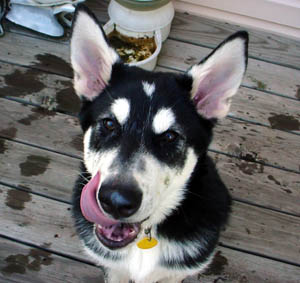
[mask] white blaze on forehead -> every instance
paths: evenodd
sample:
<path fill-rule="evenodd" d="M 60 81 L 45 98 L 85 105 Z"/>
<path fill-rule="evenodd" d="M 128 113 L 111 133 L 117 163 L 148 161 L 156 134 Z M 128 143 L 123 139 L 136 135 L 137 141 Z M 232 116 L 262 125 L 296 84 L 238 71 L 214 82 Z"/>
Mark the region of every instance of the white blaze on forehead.
<path fill-rule="evenodd" d="M 155 89 L 155 85 L 154 83 L 150 84 L 148 82 L 144 81 L 142 82 L 143 88 L 143 89 L 148 97 L 152 97 L 153 92 L 154 94 Z"/>
<path fill-rule="evenodd" d="M 168 130 L 175 122 L 175 116 L 173 112 L 170 108 L 163 108 L 158 111 L 153 120 L 153 125 L 152 123 L 153 130 L 156 134 L 160 134 Z"/>
<path fill-rule="evenodd" d="M 130 110 L 130 103 L 127 99 L 123 98 L 118 98 L 120 99 L 115 100 L 111 107 L 111 110 L 120 124 L 124 124 L 127 120 L 129 116 Z"/>

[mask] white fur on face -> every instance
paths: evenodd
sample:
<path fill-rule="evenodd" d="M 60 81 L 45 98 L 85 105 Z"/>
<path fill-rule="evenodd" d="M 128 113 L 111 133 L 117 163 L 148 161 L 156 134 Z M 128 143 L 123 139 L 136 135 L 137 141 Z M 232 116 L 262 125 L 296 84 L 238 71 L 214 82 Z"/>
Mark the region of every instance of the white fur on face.
<path fill-rule="evenodd" d="M 143 231 L 146 227 L 153 226 L 161 222 L 179 206 L 185 195 L 185 187 L 197 163 L 197 157 L 193 149 L 189 148 L 187 151 L 187 157 L 182 168 L 170 168 L 168 165 L 164 164 L 151 155 L 146 155 L 138 152 L 136 160 L 132 165 L 132 174 L 143 193 L 143 199 L 141 207 L 137 213 L 133 217 L 136 221 L 140 221 L 150 216 L 150 218 L 142 223 L 141 232 L 136 241 L 130 244 L 124 249 L 116 252 L 124 258 L 120 261 L 116 261 L 100 256 L 88 248 L 85 249 L 88 253 L 97 263 L 105 266 L 111 270 L 110 278 L 120 278 L 132 279 L 136 282 L 156 282 L 168 277 L 170 282 L 175 282 L 205 269 L 211 261 L 213 254 L 207 260 L 196 267 L 179 270 L 169 269 L 160 266 L 161 257 L 167 261 L 172 259 L 182 261 L 186 253 L 194 258 L 206 245 L 205 240 L 195 242 L 191 240 L 180 243 L 159 238 L 158 245 L 150 250 L 141 250 L 136 246 L 136 242 L 143 238 Z M 85 163 L 88 170 L 93 176 L 99 169 L 101 173 L 101 180 L 112 174 L 118 174 L 118 172 L 111 172 L 110 166 L 117 157 L 118 153 L 117 149 L 103 152 L 96 152 L 89 149 L 89 145 L 92 132 L 92 128 L 89 128 L 84 137 Z M 90 240 L 96 248 L 100 244 L 95 235 L 92 235 Z M 137 170 L 140 159 L 145 163 L 144 170 Z M 156 237 L 156 229 L 153 228 L 153 237 Z"/>
<path fill-rule="evenodd" d="M 175 122 L 175 116 L 173 112 L 170 108 L 161 108 L 154 117 L 152 126 L 153 130 L 156 134 L 160 134 L 168 130 Z"/>
<path fill-rule="evenodd" d="M 146 95 L 151 98 L 155 90 L 155 85 L 154 83 L 150 84 L 148 82 L 144 81 L 142 82 L 143 88 L 143 89 Z"/>
<path fill-rule="evenodd" d="M 93 176 L 95 176 L 98 171 L 100 171 L 101 177 L 101 184 L 111 173 L 111 172 L 110 168 L 118 153 L 118 150 L 116 149 L 109 150 L 101 152 L 102 151 L 95 151 L 90 149 L 90 142 L 92 131 L 92 127 L 90 127 L 86 132 L 84 136 L 84 163 L 89 173 Z"/>
<path fill-rule="evenodd" d="M 124 98 L 120 98 L 116 100 L 115 100 L 111 107 L 111 110 L 120 124 L 123 125 L 127 120 L 129 116 L 130 112 L 130 101 Z"/>
<path fill-rule="evenodd" d="M 143 223 L 146 226 L 151 226 L 159 223 L 164 220 L 167 216 L 171 214 L 172 210 L 176 209 L 183 199 L 185 192 L 185 187 L 197 163 L 197 157 L 193 149 L 189 148 L 187 152 L 187 156 L 183 168 L 171 168 L 149 155 L 144 155 L 145 166 L 145 170 L 143 171 L 134 170 L 133 175 L 143 193 L 143 200 L 140 208 L 136 216 L 140 221 L 148 217 L 150 218 Z"/>
<path fill-rule="evenodd" d="M 132 216 L 127 220 L 130 222 L 140 222 L 147 218 L 149 219 L 142 224 L 148 226 L 156 225 L 162 221 L 176 209 L 180 204 L 184 197 L 185 192 L 185 187 L 197 163 L 197 156 L 192 148 L 188 148 L 187 152 L 187 156 L 183 166 L 179 168 L 172 168 L 160 161 L 150 154 L 141 153 L 137 153 L 135 161 L 132 163 L 130 172 L 137 183 L 143 194 L 143 199 L 140 209 Z M 112 167 L 113 162 L 118 158 L 118 148 L 102 151 L 90 150 L 90 142 L 92 131 L 91 126 L 84 135 L 84 162 L 89 173 L 93 176 L 100 170 L 101 176 L 101 183 L 106 179 L 117 174 L 122 174 L 122 167 L 116 166 Z M 144 164 L 144 169 L 140 171 L 139 166 L 141 160 Z"/>

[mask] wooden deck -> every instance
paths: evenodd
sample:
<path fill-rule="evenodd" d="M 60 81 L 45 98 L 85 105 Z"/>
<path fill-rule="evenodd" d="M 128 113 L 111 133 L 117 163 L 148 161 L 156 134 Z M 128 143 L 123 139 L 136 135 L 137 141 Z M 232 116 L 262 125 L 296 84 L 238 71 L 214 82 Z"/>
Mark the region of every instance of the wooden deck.
<path fill-rule="evenodd" d="M 6 36 L 0 39 L 0 217 L 0 282 L 103 282 L 102 271 L 84 255 L 73 227 L 70 212 L 70 196 L 82 154 L 82 135 L 76 118 L 79 102 L 72 89 L 72 73 L 69 63 L 68 36 L 61 39 L 52 39 L 6 23 Z M 241 88 L 234 99 L 230 115 L 216 127 L 214 141 L 210 148 L 210 152 L 234 198 L 232 218 L 229 226 L 223 234 L 213 266 L 203 275 L 185 280 L 184 282 L 300 282 L 300 41 L 293 40 L 250 29 L 249 66 Z M 158 63 L 157 70 L 182 72 L 190 65 L 197 62 L 224 38 L 241 27 L 184 14 L 176 14 L 171 33 L 164 45 Z M 107 21 L 106 1 L 89 0 L 88 4 L 103 23 Z"/>

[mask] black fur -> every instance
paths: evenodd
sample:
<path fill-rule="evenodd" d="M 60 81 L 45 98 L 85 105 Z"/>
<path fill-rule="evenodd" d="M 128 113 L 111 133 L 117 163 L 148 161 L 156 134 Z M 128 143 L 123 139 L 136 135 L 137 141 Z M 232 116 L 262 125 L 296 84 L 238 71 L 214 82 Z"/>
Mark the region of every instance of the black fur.
<path fill-rule="evenodd" d="M 105 89 L 103 94 L 98 96 L 93 102 L 83 100 L 82 109 L 79 115 L 81 124 L 84 132 L 88 129 L 90 125 L 97 125 L 97 131 L 93 132 L 92 140 L 90 146 L 96 150 L 99 150 L 99 142 L 101 139 L 101 147 L 103 150 L 111 148 L 121 144 L 121 160 L 127 160 L 132 154 L 138 150 L 141 144 L 145 144 L 146 148 L 160 160 L 167 163 L 171 166 L 181 165 L 185 157 L 185 152 L 183 149 L 189 146 L 197 145 L 195 148 L 199 154 L 206 151 L 207 147 L 211 140 L 211 132 L 215 121 L 205 119 L 198 115 L 190 98 L 190 92 L 192 81 L 188 76 L 169 73 L 154 73 L 145 71 L 138 68 L 130 67 L 118 63 L 113 66 L 112 76 L 108 87 Z M 171 106 L 176 115 L 177 121 L 181 127 L 178 130 L 180 135 L 177 140 L 179 151 L 170 150 L 166 147 L 161 145 L 161 141 L 159 136 L 154 137 L 151 128 L 151 124 L 146 123 L 152 120 L 159 108 Z M 119 128 L 113 135 L 107 135 L 100 121 L 108 116 L 107 112 L 111 105 L 111 101 L 119 98 L 127 98 L 131 102 L 130 118 L 123 129 Z M 156 92 L 160 95 L 154 95 L 152 99 L 146 97 L 142 87 L 142 81 L 155 82 Z M 180 144 L 184 144 L 184 148 L 180 147 Z"/>
<path fill-rule="evenodd" d="M 160 264 L 171 269 L 179 269 L 194 268 L 205 262 L 212 253 L 218 242 L 220 232 L 228 220 L 231 203 L 231 198 L 214 165 L 207 152 L 213 135 L 212 130 L 216 123 L 215 119 L 207 119 L 198 114 L 191 98 L 192 78 L 186 74 L 163 73 L 159 72 L 155 73 L 147 71 L 134 67 L 129 67 L 118 61 L 112 67 L 111 77 L 106 88 L 92 102 L 83 98 L 79 118 L 83 132 L 93 126 L 92 135 L 89 146 L 96 151 L 104 151 L 117 147 L 121 150 L 117 161 L 125 167 L 130 166 L 133 155 L 143 146 L 143 150 L 154 156 L 159 161 L 173 168 L 181 168 L 185 161 L 188 148 L 192 147 L 197 155 L 198 161 L 186 188 L 185 198 L 179 206 L 162 223 L 158 223 L 155 228 L 158 240 L 163 239 L 184 243 L 188 240 L 207 244 L 192 258 L 187 252 L 182 260 L 166 258 L 160 258 Z M 83 187 L 91 177 L 82 163 L 81 172 L 73 191 L 73 214 L 78 234 L 88 247 L 96 253 L 104 257 L 115 261 L 122 260 L 121 254 L 116 250 L 105 249 L 95 238 L 94 242 L 89 241 L 93 235 L 93 224 L 87 221 L 83 216 L 80 209 L 80 196 Z M 151 127 L 153 118 L 157 111 L 164 107 L 172 109 L 176 117 L 176 126 L 174 130 L 178 135 L 174 142 L 167 143 L 163 135 L 154 134 Z M 118 98 L 125 98 L 129 100 L 131 106 L 129 119 L 121 127 L 109 111 L 112 102 Z M 143 81 L 150 83 L 155 83 L 155 92 L 151 98 L 146 96 L 142 86 Z M 248 41 L 248 36 L 246 32 L 238 32 L 219 45 L 220 47 L 227 42 L 239 37 L 243 38 L 247 47 Z M 113 119 L 115 129 L 112 133 L 105 128 L 104 122 L 106 118 Z M 213 51 L 209 56 L 202 60 L 201 64 L 216 51 Z M 245 60 L 247 60 L 247 48 L 245 49 Z M 84 9 L 81 4 L 79 9 Z M 97 22 L 93 15 L 93 19 Z"/>
<path fill-rule="evenodd" d="M 216 246 L 221 228 L 225 225 L 229 214 L 231 201 L 227 190 L 220 178 L 211 159 L 207 155 L 207 150 L 212 137 L 212 129 L 215 123 L 200 116 L 196 111 L 190 97 L 191 79 L 184 75 L 178 75 L 170 73 L 152 73 L 136 68 L 128 67 L 122 64 L 115 64 L 113 68 L 112 77 L 107 89 L 92 102 L 82 101 L 82 109 L 79 116 L 83 130 L 87 130 L 93 124 L 97 130 L 93 132 L 90 146 L 97 150 L 105 150 L 117 146 L 121 146 L 121 162 L 128 162 L 133 153 L 137 151 L 140 145 L 144 144 L 148 152 L 152 153 L 156 158 L 170 166 L 181 166 L 184 161 L 187 147 L 193 147 L 200 158 L 188 186 L 186 197 L 179 208 L 162 223 L 157 226 L 158 238 L 161 237 L 182 242 L 188 238 L 208 241 L 207 251 L 199 251 L 199 255 L 195 258 L 186 257 L 183 262 L 166 261 L 161 259 L 163 265 L 171 267 L 194 267 L 208 257 Z M 180 126 L 180 137 L 177 142 L 179 146 L 178 151 L 174 145 L 160 146 L 159 136 L 154 136 L 152 131 L 147 124 L 148 116 L 152 118 L 159 108 L 171 106 L 176 115 L 177 122 Z M 119 128 L 113 136 L 106 134 L 101 123 L 101 119 L 106 117 L 111 101 L 119 97 L 124 97 L 131 101 L 134 108 L 130 113 L 130 117 L 124 128 Z M 79 205 L 80 193 L 82 188 L 89 176 L 79 177 L 73 196 L 74 204 L 73 212 L 76 219 L 80 219 L 77 223 L 77 227 L 82 234 L 83 230 L 92 232 L 92 226 L 89 222 L 82 218 Z M 151 100 L 147 98 L 142 88 L 142 84 L 136 81 L 156 82 L 156 93 Z M 107 257 L 115 257 L 116 251 L 110 254 L 101 249 L 100 253 Z M 83 164 L 82 172 L 87 172 Z"/>

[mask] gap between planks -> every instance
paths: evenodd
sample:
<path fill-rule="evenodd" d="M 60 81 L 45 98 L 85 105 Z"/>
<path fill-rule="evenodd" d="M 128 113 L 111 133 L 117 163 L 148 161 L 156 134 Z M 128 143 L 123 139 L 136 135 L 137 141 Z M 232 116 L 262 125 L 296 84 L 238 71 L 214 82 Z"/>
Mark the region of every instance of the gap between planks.
<path fill-rule="evenodd" d="M 210 147 L 211 151 L 241 158 L 245 160 L 257 162 L 269 166 L 293 172 L 299 172 L 298 163 L 294 157 L 300 149 L 298 136 L 292 135 L 286 132 L 263 127 L 240 121 L 226 118 L 219 122 L 214 131 L 215 137 Z M 37 139 L 30 138 L 24 139 L 29 134 L 28 130 L 31 123 L 40 125 L 33 131 L 38 131 L 41 127 L 47 132 L 49 132 L 48 136 L 55 137 L 62 129 L 54 124 L 57 115 L 62 115 L 59 120 L 67 130 L 69 137 L 78 136 L 81 132 L 78 126 L 78 122 L 74 117 L 47 110 L 36 108 L 26 107 L 17 103 L 9 102 L 9 100 L 2 100 L 3 102 L 0 106 L 0 115 L 2 122 L 0 135 L 10 138 L 14 138 L 14 136 L 4 135 L 8 128 L 14 127 L 16 132 L 20 129 L 23 134 L 18 133 L 18 141 L 33 144 L 32 141 Z M 79 109 L 79 101 L 72 99 L 78 97 L 68 91 L 64 94 L 67 100 L 70 100 L 72 104 L 72 109 Z M 43 147 L 43 144 L 48 143 L 48 139 L 42 139 L 35 145 Z M 55 151 L 60 142 L 56 142 L 57 146 L 44 146 L 50 148 Z M 284 153 L 286 158 L 282 159 L 277 158 Z M 59 152 L 64 152 L 64 148 L 60 148 Z M 235 105 L 238 109 L 241 102 Z M 64 131 L 60 134 L 64 138 Z M 47 91 L 52 89 L 47 86 Z M 58 89 L 54 88 L 53 93 Z"/>
<path fill-rule="evenodd" d="M 5 267 L 5 262 L 8 258 L 13 259 L 22 256 L 26 259 L 31 253 L 40 254 L 36 251 L 41 251 L 41 257 L 46 257 L 51 264 L 44 266 L 40 269 L 39 273 L 27 271 L 25 275 L 13 274 L 0 274 L 0 279 L 11 280 L 22 282 L 41 282 L 46 277 L 46 282 L 51 282 L 56 283 L 64 281 L 69 277 L 69 267 L 72 266 L 70 281 L 77 283 L 85 281 L 92 283 L 103 283 L 100 280 L 103 275 L 99 267 L 95 267 L 93 263 L 77 261 L 61 255 L 54 250 L 46 249 L 42 247 L 21 241 L 10 237 L 3 236 L 0 239 L 0 246 L 4 246 L 0 251 L 0 270 L 7 268 L 9 262 Z M 215 282 L 221 278 L 226 278 L 226 282 L 240 282 L 240 280 L 251 282 L 258 282 L 269 281 L 274 283 L 279 282 L 294 282 L 300 275 L 300 271 L 293 266 L 236 251 L 223 247 L 218 247 L 215 258 L 210 268 L 200 276 L 198 275 L 185 279 L 183 283 L 194 283 L 198 282 L 207 283 Z M 28 264 L 18 263 L 28 270 Z M 51 274 L 56 274 L 54 281 Z M 47 277 L 51 277 L 50 281 Z M 74 269 L 74 264 L 77 267 Z"/>
<path fill-rule="evenodd" d="M 263 167 L 268 167 L 280 170 L 287 172 L 298 174 L 300 174 L 300 172 L 299 171 L 283 167 L 274 165 L 272 164 L 266 163 L 262 160 L 253 160 L 254 156 L 247 157 L 247 153 L 246 155 L 239 156 L 232 154 L 227 153 L 222 151 L 216 150 L 210 148 L 209 147 L 208 152 L 216 154 L 219 154 L 228 157 L 251 163 L 256 163 Z M 80 160 L 83 158 L 78 155 L 75 155 L 67 153 L 63 151 L 59 151 L 49 147 L 41 146 L 37 144 L 33 144 L 32 142 L 27 142 L 20 139 L 15 138 L 13 139 L 9 137 L 6 135 L 1 135 L 1 132 L 0 135 L 0 139 L 2 139 L 10 141 L 21 144 L 27 146 L 43 150 L 62 155 L 63 156 L 74 158 Z"/>
<path fill-rule="evenodd" d="M 59 251 L 51 250 L 51 245 L 38 246 L 33 244 L 29 244 L 20 240 L 0 235 L 0 282 L 28 282 L 32 283 L 49 282 L 53 283 L 68 282 L 77 283 L 81 282 L 98 283 L 104 283 L 104 275 L 103 270 L 88 262 L 59 253 Z"/>
<path fill-rule="evenodd" d="M 70 199 L 68 193 L 73 186 L 79 172 L 79 168 L 80 160 L 64 155 L 62 155 L 38 148 L 25 145 L 4 139 L 0 139 L 2 154 L 2 161 L 0 161 L 0 165 L 2 176 L 2 183 L 21 188 L 34 191 L 43 196 L 51 196 L 51 198 L 62 200 L 69 203 Z M 286 214 L 300 216 L 299 205 L 300 194 L 299 189 L 299 174 L 291 173 L 276 169 L 267 167 L 262 171 L 262 166 L 254 166 L 238 159 L 218 154 L 210 153 L 219 171 L 222 178 L 233 196 L 237 201 L 241 200 L 245 203 L 281 212 Z M 73 148 L 67 141 L 61 145 L 75 153 Z M 38 171 L 33 170 L 33 165 Z M 57 179 L 61 180 L 57 184 Z"/>
<path fill-rule="evenodd" d="M 33 65 L 32 67 L 40 69 L 65 76 L 72 77 L 71 73 L 62 72 L 58 69 L 43 66 L 37 62 L 37 64 L 30 64 L 36 61 L 36 57 L 32 59 L 34 52 L 36 56 L 41 54 L 50 53 L 64 59 L 69 59 L 69 46 L 58 41 L 51 41 L 47 42 L 39 37 L 32 37 L 21 34 L 8 33 L 4 39 L 0 42 L 0 46 L 3 45 L 1 49 L 10 51 L 2 55 L 0 53 L 0 59 L 4 62 L 22 65 L 23 66 Z M 242 85 L 265 92 L 270 93 L 277 94 L 295 99 L 296 94 L 300 75 L 300 71 L 293 70 L 285 67 L 277 66 L 250 58 L 247 71 Z M 162 51 L 159 57 L 158 65 L 165 67 L 183 71 L 187 69 L 190 65 L 197 63 L 209 53 L 211 52 L 211 49 L 205 48 L 190 44 L 186 44 L 169 39 L 163 45 Z M 29 46 L 36 46 L 33 51 L 28 49 L 26 55 L 24 50 L 31 48 Z M 282 81 L 289 82 L 287 87 L 282 86 Z M 22 53 L 18 52 L 18 49 L 22 49 Z M 27 41 L 31 42 L 28 46 Z M 14 42 L 13 46 L 10 42 Z"/>
<path fill-rule="evenodd" d="M 274 127 L 278 130 L 293 134 L 300 135 L 299 126 L 300 128 L 298 105 L 287 100 L 282 102 L 280 98 L 270 99 L 262 99 L 258 92 L 241 88 L 233 101 L 231 114 L 227 117 L 237 120 L 268 128 Z M 79 101 L 77 97 L 73 92 L 71 80 L 63 79 L 59 76 L 53 75 L 46 75 L 37 71 L 36 73 L 41 75 L 41 77 L 32 77 L 31 80 L 43 86 L 39 92 L 30 86 L 22 84 L 18 87 L 14 85 L 4 85 L 0 91 L 2 96 L 14 93 L 15 97 L 3 97 L 23 104 L 26 103 L 30 105 L 48 107 L 48 105 L 43 105 L 43 99 L 54 101 L 54 105 L 62 101 L 62 105 L 58 105 L 55 110 L 59 112 L 75 116 L 73 113 L 79 111 Z M 24 75 L 26 78 L 27 71 L 22 68 L 20 69 L 9 65 L 9 69 Z M 4 70 L 0 70 L 0 74 L 6 71 L 8 65 L 4 65 Z M 257 120 L 249 120 L 249 117 Z M 23 96 L 18 93 L 25 93 Z M 275 114 L 272 110 L 276 109 Z"/>
<path fill-rule="evenodd" d="M 252 28 L 244 27 L 215 20 L 198 16 L 194 16 L 187 13 L 176 12 L 172 25 L 169 38 L 173 38 L 177 41 L 187 41 L 193 44 L 203 45 L 208 48 L 215 48 L 220 42 L 233 33 L 242 29 L 246 29 L 249 33 L 250 37 L 249 51 L 250 57 L 256 58 L 263 61 L 269 61 L 273 64 L 282 65 L 296 69 L 300 69 L 299 51 L 300 45 L 299 40 L 285 37 L 260 30 L 256 30 Z M 108 21 L 107 7 L 109 1 L 105 0 L 100 2 L 96 0 L 91 0 L 87 2 L 87 6 L 91 9 L 102 22 Z"/>
<path fill-rule="evenodd" d="M 13 209 L 8 206 L 0 206 L 1 213 L 4 219 L 3 224 L 2 235 L 12 237 L 17 239 L 20 238 L 24 241 L 41 246 L 46 243 L 51 243 L 51 248 L 67 255 L 85 260 L 81 245 L 77 244 L 78 240 L 68 211 L 70 206 L 65 204 L 56 202 L 48 199 L 46 200 L 38 196 L 32 195 L 24 202 L 24 197 L 20 194 L 15 194 L 13 189 L 6 188 L 2 186 L 0 195 L 3 205 L 10 195 L 13 195 L 16 202 L 20 197 L 20 209 L 16 207 Z M 296 250 L 297 244 L 297 231 L 299 231 L 299 222 L 297 225 L 294 218 L 276 214 L 257 209 L 251 211 L 243 205 L 234 202 L 232 218 L 228 227 L 221 237 L 221 242 L 226 245 L 235 247 L 237 249 L 241 248 L 250 253 L 258 253 L 264 256 L 270 257 L 279 261 L 292 262 L 296 266 L 299 264 Z M 280 223 L 280 227 L 273 226 L 267 227 L 263 222 L 273 224 L 274 221 Z M 278 239 L 284 235 L 288 244 L 284 244 Z M 246 226 L 249 232 L 246 233 L 244 228 Z M 259 221 L 256 219 L 260 215 Z M 285 226 L 290 227 L 287 230 Z M 36 205 L 29 205 L 32 203 Z"/>
<path fill-rule="evenodd" d="M 297 95 L 298 95 L 297 90 L 298 92 L 297 86 L 299 86 L 295 84 L 294 87 L 289 87 L 289 88 L 294 90 L 288 95 L 273 91 L 269 89 L 265 89 L 264 86 L 262 87 L 247 85 L 247 83 L 243 82 L 242 82 L 240 86 L 240 88 L 247 88 L 251 90 L 255 90 L 260 92 L 266 94 L 277 96 L 287 99 L 290 99 L 294 101 L 298 101 L 300 100 Z M 182 74 L 186 72 L 187 71 L 180 68 L 165 65 L 161 65 L 159 61 L 158 62 L 156 66 L 155 71 L 169 72 L 182 73 Z M 256 83 L 259 85 L 264 84 L 263 82 L 256 79 L 252 77 L 254 83 Z M 251 78 L 251 74 L 249 77 Z"/>

